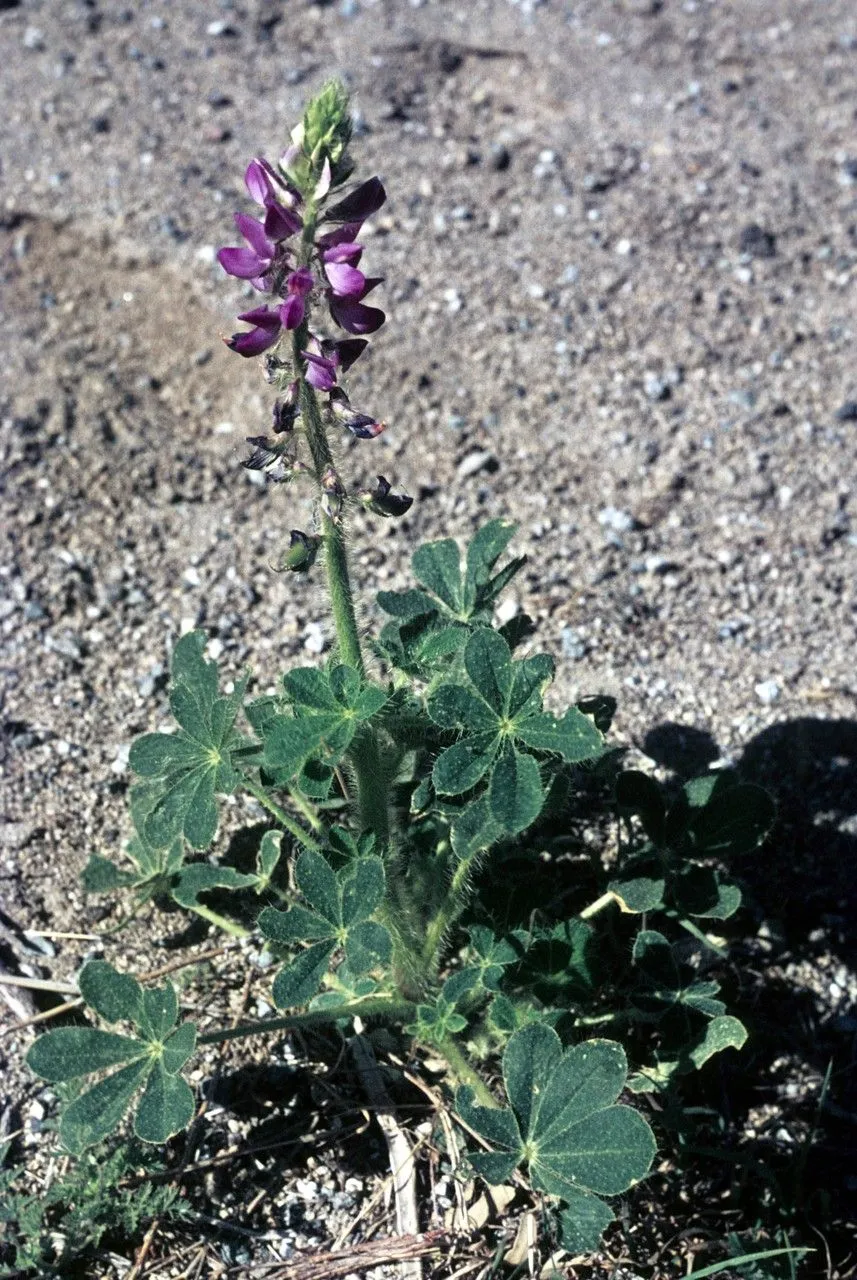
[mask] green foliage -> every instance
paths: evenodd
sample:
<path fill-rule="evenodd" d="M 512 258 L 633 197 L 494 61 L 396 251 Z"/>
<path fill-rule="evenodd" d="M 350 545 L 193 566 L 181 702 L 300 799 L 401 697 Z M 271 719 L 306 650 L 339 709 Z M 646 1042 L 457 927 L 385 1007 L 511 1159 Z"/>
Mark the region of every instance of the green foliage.
<path fill-rule="evenodd" d="M 632 840 L 609 887 L 626 912 L 641 914 L 665 909 L 681 918 L 724 920 L 736 912 L 742 899 L 738 887 L 724 882 L 718 869 L 702 862 L 701 858 L 729 860 L 756 849 L 768 835 L 775 817 L 775 807 L 769 795 L 759 786 L 739 783 L 732 774 L 724 772 L 688 781 L 675 801 L 669 806 L 663 788 L 653 779 L 638 771 L 630 770 L 618 775 L 616 790 L 618 811 L 625 820 L 638 820 L 645 839 L 641 844 Z"/>
<path fill-rule="evenodd" d="M 340 762 L 363 724 L 377 714 L 387 701 L 387 694 L 378 686 L 366 683 L 357 671 L 346 665 L 337 665 L 330 669 L 300 668 L 288 673 L 283 682 L 286 701 L 291 709 L 291 714 L 274 713 L 263 721 L 259 728 L 264 744 L 263 765 L 273 779 L 282 784 L 300 774 L 310 762 L 331 768 Z"/>
<path fill-rule="evenodd" d="M 597 758 L 603 750 L 603 739 L 590 719 L 573 707 L 560 719 L 542 709 L 542 696 L 554 673 L 553 661 L 545 654 L 515 662 L 503 636 L 484 628 L 472 632 L 462 655 L 467 682 L 445 682 L 436 687 L 428 700 L 428 710 L 433 722 L 443 729 L 457 732 L 457 740 L 440 753 L 433 766 L 432 782 L 440 795 L 459 796 L 484 782 L 487 805 L 478 810 L 480 830 L 490 819 L 503 834 L 514 835 L 531 825 L 540 813 L 546 798 L 539 762 L 543 754 L 555 754 L 570 764 Z"/>
<path fill-rule="evenodd" d="M 178 1026 L 178 1001 L 172 984 L 145 990 L 134 978 L 97 959 L 84 966 L 80 976 L 80 991 L 86 1004 L 107 1022 L 129 1021 L 138 1033 L 135 1037 L 87 1027 L 63 1027 L 46 1033 L 33 1044 L 26 1058 L 31 1069 L 42 1078 L 57 1083 L 78 1082 L 89 1076 L 100 1076 L 98 1082 L 77 1097 L 64 1111 L 59 1134 L 68 1151 L 77 1154 L 107 1136 L 118 1126 L 141 1087 L 145 1086 L 137 1108 L 134 1126 L 136 1136 L 144 1142 L 163 1143 L 186 1126 L 193 1115 L 193 1093 L 179 1073 L 195 1048 L 196 1029 L 189 1021 Z M 121 1069 L 105 1075 L 113 1066 Z"/>
<path fill-rule="evenodd" d="M 352 974 L 362 974 L 388 963 L 392 950 L 392 939 L 386 927 L 371 918 L 384 900 L 385 874 L 383 861 L 377 856 L 360 856 L 347 863 L 337 874 L 323 855 L 307 850 L 298 857 L 295 867 L 295 880 L 303 901 L 285 911 L 270 907 L 264 909 L 259 918 L 259 927 L 264 936 L 274 943 L 288 946 L 304 942 L 313 944 L 288 963 L 275 978 L 273 992 L 275 1002 L 281 1009 L 307 1003 L 319 988 L 330 958 L 338 947 L 342 948 Z"/>
<path fill-rule="evenodd" d="M 43 1180 L 30 1177 L 24 1167 L 14 1166 L 0 1172 L 0 1274 L 19 1273 L 36 1277 L 81 1275 L 80 1269 L 107 1237 L 121 1245 L 137 1242 L 148 1224 L 157 1217 L 164 1223 L 189 1216 L 189 1207 L 175 1186 L 151 1180 L 167 1170 L 151 1149 L 133 1141 L 111 1144 L 103 1143 L 82 1155 L 45 1186 Z"/>
<path fill-rule="evenodd" d="M 381 607 L 395 619 L 382 630 L 379 642 L 380 651 L 391 664 L 413 675 L 425 675 L 448 666 L 451 659 L 460 654 L 473 627 L 490 625 L 492 611 L 500 594 L 525 563 L 525 557 L 513 559 L 495 573 L 495 567 L 513 535 L 516 527 L 508 521 L 494 520 L 477 532 L 467 550 L 463 565 L 457 544 L 450 538 L 418 547 L 412 558 L 412 567 L 421 587 L 399 592 L 381 591 L 377 598 Z"/>
<path fill-rule="evenodd" d="M 242 703 L 246 680 L 237 683 L 231 695 L 220 696 L 216 666 L 202 659 L 207 637 L 201 632 L 189 632 L 177 642 L 172 658 L 170 704 L 180 728 L 175 734 L 148 734 L 136 740 L 130 752 L 130 766 L 144 778 L 153 780 L 140 833 L 152 849 L 161 850 L 183 835 L 192 848 L 205 849 L 214 838 L 218 819 L 215 793 L 231 793 L 240 782 L 232 761 L 233 752 L 242 742 L 233 725 Z"/>
<path fill-rule="evenodd" d="M 612 1215 L 600 1196 L 613 1196 L 627 1189 L 647 1174 L 655 1154 L 654 1136 L 638 1112 L 615 1102 L 626 1083 L 627 1063 L 621 1045 L 607 1040 L 591 1040 L 564 1050 L 559 1037 L 549 1026 L 531 1024 L 512 1034 L 503 1056 L 503 1076 L 510 1107 L 496 1108 L 478 1105 L 471 1086 L 460 1088 L 455 1102 L 462 1119 L 486 1141 L 492 1151 L 470 1151 L 470 1163 L 489 1183 L 505 1182 L 519 1165 L 526 1165 L 532 1186 L 560 1199 L 563 1207 L 563 1241 L 567 1248 L 594 1249 Z"/>

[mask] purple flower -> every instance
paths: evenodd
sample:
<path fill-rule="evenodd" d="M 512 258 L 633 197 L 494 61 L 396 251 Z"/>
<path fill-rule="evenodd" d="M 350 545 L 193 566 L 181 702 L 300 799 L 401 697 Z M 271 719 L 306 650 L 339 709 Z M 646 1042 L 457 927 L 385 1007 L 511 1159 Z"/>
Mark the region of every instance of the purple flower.
<path fill-rule="evenodd" d="M 363 278 L 363 283 L 358 291 L 339 294 L 332 288 L 328 291 L 329 310 L 333 319 L 341 328 L 352 334 L 364 334 L 376 332 L 385 322 L 385 313 L 379 308 L 364 305 L 362 299 L 381 282 L 381 278 Z M 363 275 L 359 271 L 355 275 Z"/>
<path fill-rule="evenodd" d="M 252 199 L 265 208 L 264 228 L 267 234 L 276 241 L 284 240 L 301 229 L 302 222 L 295 209 L 300 200 L 299 194 L 282 181 L 270 164 L 262 158 L 255 158 L 245 171 L 245 185 Z"/>
<path fill-rule="evenodd" d="M 380 434 L 385 428 L 385 424 L 376 420 L 370 415 L 359 413 L 353 409 L 344 391 L 338 387 L 331 389 L 329 405 L 333 418 L 359 439 L 371 439 Z"/>
<path fill-rule="evenodd" d="M 408 495 L 393 493 L 390 484 L 383 475 L 378 475 L 377 484 L 374 489 L 360 491 L 357 496 L 366 509 L 371 511 L 375 514 L 385 517 L 401 517 L 409 510 L 413 503 L 413 498 Z"/>
<path fill-rule="evenodd" d="M 306 349 L 300 353 L 307 362 L 306 379 L 316 390 L 329 391 L 336 386 L 338 371 L 346 372 L 364 351 L 368 343 L 362 339 L 347 339 L 337 342 L 326 340 L 322 341 L 311 334 Z"/>
<path fill-rule="evenodd" d="M 326 211 L 325 219 L 336 222 L 362 222 L 382 207 L 386 200 L 386 192 L 378 177 L 373 177 L 352 191 L 349 195 Z"/>
<path fill-rule="evenodd" d="M 293 330 L 299 327 L 303 321 L 305 312 L 305 298 L 314 286 L 314 280 L 311 270 L 305 266 L 287 276 L 287 293 L 284 301 L 279 308 L 279 313 L 283 327 L 287 330 Z"/>
<path fill-rule="evenodd" d="M 267 287 L 266 278 L 271 269 L 277 254 L 277 246 L 268 237 L 262 223 L 244 214 L 236 213 L 234 217 L 237 228 L 249 245 L 249 249 L 237 247 L 225 247 L 218 252 L 217 257 L 219 263 L 227 273 L 238 278 L 250 280 L 254 287 L 261 290 Z"/>
<path fill-rule="evenodd" d="M 273 309 L 266 306 L 261 306 L 239 315 L 238 319 L 246 322 L 254 326 L 250 331 L 236 334 L 225 340 L 227 347 L 245 357 L 257 356 L 273 345 L 278 339 L 282 325 L 279 308 Z"/>

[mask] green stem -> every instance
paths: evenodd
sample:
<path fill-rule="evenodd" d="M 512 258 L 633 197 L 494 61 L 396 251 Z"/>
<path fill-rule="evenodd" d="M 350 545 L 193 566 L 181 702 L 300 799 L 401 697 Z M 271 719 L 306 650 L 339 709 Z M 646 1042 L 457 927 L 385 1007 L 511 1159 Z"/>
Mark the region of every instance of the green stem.
<path fill-rule="evenodd" d="M 428 923 L 423 951 L 423 962 L 436 973 L 439 961 L 439 951 L 445 934 L 459 916 L 464 906 L 464 893 L 470 866 L 469 860 L 464 860 L 459 862 L 452 877 L 445 896 L 433 919 Z"/>
<path fill-rule="evenodd" d="M 251 932 L 211 909 L 201 904 L 197 904 L 189 908 L 197 915 L 236 938 L 242 938 L 251 936 Z"/>
<path fill-rule="evenodd" d="M 314 851 L 320 851 L 321 845 L 307 832 L 259 786 L 244 776 L 243 781 L 245 789 L 256 798 L 258 802 L 272 814 L 291 835 L 308 849 Z"/>
<path fill-rule="evenodd" d="M 480 1104 L 497 1110 L 499 1104 L 482 1078 L 471 1065 L 464 1053 L 451 1037 L 447 1037 L 438 1044 L 439 1051 L 445 1059 L 453 1076 L 461 1083 L 470 1086 Z"/>
<path fill-rule="evenodd" d="M 346 541 L 342 521 L 332 519 L 322 511 L 321 520 L 326 576 L 340 659 L 363 675 L 365 670 L 350 578 Z M 387 785 L 382 773 L 377 738 L 371 729 L 366 728 L 357 735 L 349 755 L 357 777 L 360 815 L 363 825 L 374 832 L 383 845 L 390 841 Z M 303 323 L 293 334 L 293 368 L 298 377 L 302 421 L 319 487 L 326 470 L 333 465 L 333 459 L 317 396 L 305 376 L 305 361 L 300 353 L 306 348 L 309 334 L 308 311 Z M 311 203 L 306 207 L 298 266 L 310 265 L 315 235 L 316 211 Z"/>
<path fill-rule="evenodd" d="M 403 1021 L 415 1015 L 415 1007 L 413 1003 L 392 997 L 370 997 L 347 1002 L 340 1006 L 256 1022 L 205 1033 L 198 1037 L 197 1045 L 212 1044 L 273 1032 L 326 1025 L 345 1018 L 378 1016 Z"/>
<path fill-rule="evenodd" d="M 318 832 L 322 827 L 322 822 L 314 808 L 296 787 L 287 787 L 291 801 L 302 815 L 313 830 Z"/>

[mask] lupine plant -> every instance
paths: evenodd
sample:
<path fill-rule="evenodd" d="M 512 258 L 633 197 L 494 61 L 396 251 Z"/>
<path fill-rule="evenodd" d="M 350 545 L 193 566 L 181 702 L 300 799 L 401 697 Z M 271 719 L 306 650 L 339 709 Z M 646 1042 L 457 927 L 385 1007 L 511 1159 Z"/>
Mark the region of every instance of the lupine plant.
<path fill-rule="evenodd" d="M 79 1154 L 132 1116 L 135 1135 L 162 1144 L 191 1122 L 195 1097 L 183 1074 L 198 1045 L 325 1024 L 395 1027 L 408 1053 L 446 1063 L 447 1099 L 472 1171 L 491 1183 L 528 1179 L 568 1250 L 593 1249 L 612 1216 L 607 1201 L 646 1177 L 655 1155 L 654 1134 L 630 1097 L 680 1088 L 680 1077 L 747 1035 L 719 997 L 717 974 L 725 943 L 710 932 L 739 908 L 741 892 L 724 875 L 730 859 L 762 842 L 774 818 L 768 795 L 721 772 L 672 789 L 621 765 L 606 741 L 615 702 L 594 695 L 559 713 L 545 705 L 555 670 L 550 654 L 534 651 L 527 619 L 495 624 L 497 600 L 525 561 L 506 557 L 515 526 L 495 519 L 476 531 L 463 552 L 452 538 L 421 545 L 411 557 L 415 585 L 376 597 L 388 621 L 367 641 L 355 618 L 347 530 L 355 506 L 380 519 L 402 517 L 412 504 L 381 474 L 373 488 L 355 490 L 340 461 L 343 433 L 369 443 L 385 424 L 352 404 L 342 380 L 386 318 L 367 298 L 381 282 L 362 271 L 361 228 L 387 198 L 378 177 L 342 192 L 353 171 L 346 93 L 334 82 L 312 101 L 278 164 L 254 158 L 245 172 L 246 191 L 261 213 L 234 215 L 243 245 L 220 250 L 219 264 L 265 299 L 238 316 L 247 327 L 226 341 L 241 359 L 262 358 L 273 397 L 269 432 L 252 437 L 246 467 L 261 470 L 278 486 L 306 486 L 316 493 L 314 524 L 292 531 L 279 567 L 325 578 L 336 641 L 325 665 L 289 669 L 273 694 L 249 696 L 247 678 L 223 693 L 202 632 L 186 633 L 173 647 L 170 698 L 176 731 L 145 734 L 132 747 L 131 836 L 121 864 L 95 854 L 84 875 L 91 892 L 129 891 L 139 908 L 168 899 L 230 933 L 244 933 L 247 917 L 277 963 L 271 996 L 282 1016 L 198 1035 L 171 985 L 151 989 L 100 959 L 80 971 L 80 995 L 99 1025 L 68 1025 L 38 1038 L 28 1054 L 31 1069 L 72 1096 L 59 1125 L 64 1147 Z M 252 872 L 239 872 L 216 854 L 219 798 L 246 793 L 269 818 Z M 581 838 L 582 815 L 607 796 L 602 850 Z M 210 891 L 235 895 L 236 911 L 210 906 Z"/>

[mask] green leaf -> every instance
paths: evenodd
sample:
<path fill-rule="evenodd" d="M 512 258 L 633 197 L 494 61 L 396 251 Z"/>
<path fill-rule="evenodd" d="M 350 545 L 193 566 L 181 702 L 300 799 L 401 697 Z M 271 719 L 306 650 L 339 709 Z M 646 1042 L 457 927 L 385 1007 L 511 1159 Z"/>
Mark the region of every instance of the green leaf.
<path fill-rule="evenodd" d="M 682 914 L 701 918 L 726 919 L 737 910 L 741 902 L 741 891 L 736 885 L 722 883 L 717 870 L 694 863 L 685 863 L 673 878 L 670 887 L 671 896 L 678 911 Z"/>
<path fill-rule="evenodd" d="M 138 1138 L 149 1143 L 162 1144 L 189 1125 L 194 1113 L 194 1097 L 192 1089 L 180 1076 L 167 1073 L 162 1063 L 157 1063 L 150 1076 L 137 1111 L 134 1128 Z"/>
<path fill-rule="evenodd" d="M 533 749 L 560 755 L 567 763 L 577 763 L 596 759 L 603 754 L 604 746 L 602 736 L 588 717 L 573 707 L 568 709 L 560 719 L 547 712 L 528 715 L 526 719 L 516 723 L 515 735 L 518 740 Z"/>
<path fill-rule="evenodd" d="M 747 1030 L 737 1018 L 727 1015 L 712 1018 L 708 1024 L 703 1037 L 689 1052 L 689 1057 L 694 1069 L 699 1069 L 713 1056 L 730 1047 L 739 1050 L 743 1048 L 748 1038 Z"/>
<path fill-rule="evenodd" d="M 86 892 L 99 894 L 110 893 L 134 883 L 136 877 L 130 873 L 121 870 L 110 860 L 100 855 L 92 854 L 89 859 L 82 873 L 82 883 Z"/>
<path fill-rule="evenodd" d="M 443 684 L 436 689 L 428 700 L 427 709 L 432 720 L 443 729 L 465 729 L 472 734 L 497 733 L 499 726 L 498 716 L 479 698 L 469 689 L 462 685 L 454 684 Z"/>
<path fill-rule="evenodd" d="M 673 1009 L 684 1007 L 708 1018 L 723 1014 L 725 1007 L 722 1002 L 714 998 L 719 990 L 718 983 L 699 981 L 690 967 L 682 962 L 677 951 L 661 933 L 644 929 L 635 940 L 632 957 L 641 978 L 641 984 L 631 995 L 636 1007 L 649 1016 L 660 1018 Z"/>
<path fill-rule="evenodd" d="M 664 906 L 666 883 L 665 878 L 654 875 L 627 876 L 610 881 L 608 887 L 618 900 L 621 909 L 627 913 L 640 914 L 658 909 Z"/>
<path fill-rule="evenodd" d="M 257 926 L 263 935 L 273 942 L 286 945 L 298 942 L 335 937 L 337 929 L 329 920 L 301 906 L 295 906 L 286 911 L 271 907 L 265 907 L 258 917 Z"/>
<path fill-rule="evenodd" d="M 139 1028 L 152 1041 L 163 1042 L 175 1025 L 178 1017 L 178 1000 L 174 989 L 168 981 L 162 988 L 148 988 L 143 991 Z"/>
<path fill-rule="evenodd" d="M 215 889 L 237 890 L 258 884 L 256 875 L 240 872 L 229 866 L 218 866 L 203 862 L 189 864 L 182 868 L 170 890 L 171 896 L 181 906 L 191 910 L 199 906 L 199 894 Z"/>
<path fill-rule="evenodd" d="M 348 964 L 355 974 L 361 974 L 388 963 L 392 953 L 392 941 L 389 931 L 381 924 L 371 921 L 364 921 L 351 926 L 348 930 L 345 943 L 345 953 Z"/>
<path fill-rule="evenodd" d="M 143 991 L 139 983 L 129 974 L 120 972 L 104 960 L 94 960 L 87 963 L 80 972 L 79 988 L 84 1001 L 108 1022 L 116 1022 L 124 1019 L 137 1024 L 142 1014 Z"/>
<path fill-rule="evenodd" d="M 264 889 L 270 882 L 278 864 L 281 854 L 282 831 L 267 831 L 261 841 L 257 856 L 257 891 Z"/>
<path fill-rule="evenodd" d="M 26 1060 L 31 1070 L 40 1077 L 52 1082 L 65 1082 L 147 1056 L 148 1050 L 146 1043 L 137 1039 L 86 1027 L 63 1027 L 47 1033 L 38 1038 L 27 1053 Z"/>
<path fill-rule="evenodd" d="M 558 1215 L 560 1230 L 560 1241 L 564 1249 L 573 1254 L 596 1251 L 603 1233 L 613 1220 L 613 1215 L 608 1205 L 598 1197 L 580 1190 L 572 1192 L 567 1192 L 564 1198 L 565 1202 Z"/>
<path fill-rule="evenodd" d="M 610 1041 L 592 1040 L 565 1050 L 553 1028 L 536 1022 L 513 1033 L 503 1055 L 503 1074 L 511 1108 L 498 1111 L 473 1106 L 470 1091 L 460 1090 L 456 1101 L 463 1118 L 492 1145 L 506 1148 L 498 1166 L 527 1162 L 533 1186 L 578 1205 L 574 1197 L 592 1192 L 611 1195 L 626 1189 L 647 1173 L 655 1153 L 654 1137 L 644 1119 L 634 1110 L 614 1103 L 625 1083 L 627 1066 L 622 1046 Z M 482 1158 L 472 1157 L 474 1165 L 487 1176 Z M 602 1212 L 589 1205 L 594 1215 Z"/>
<path fill-rule="evenodd" d="M 515 533 L 516 525 L 508 521 L 494 520 L 479 529 L 470 542 L 466 554 L 466 568 L 464 590 L 464 602 L 468 612 L 473 612 L 476 606 L 484 599 L 494 566 Z M 524 564 L 522 560 L 514 562 L 516 572 Z M 492 598 L 503 588 L 499 587 L 491 594 Z"/>
<path fill-rule="evenodd" d="M 473 788 L 485 775 L 493 764 L 500 740 L 492 731 L 463 739 L 449 747 L 438 756 L 432 771 L 432 781 L 436 791 L 442 795 L 459 795 Z"/>
<path fill-rule="evenodd" d="M 531 756 L 520 753 L 507 745 L 494 767 L 489 788 L 489 805 L 492 816 L 508 834 L 516 834 L 532 824 L 542 809 L 545 798 L 538 764 Z"/>
<path fill-rule="evenodd" d="M 328 968 L 328 963 L 335 946 L 333 941 L 318 942 L 301 953 L 277 973 L 273 985 L 273 998 L 277 1008 L 286 1009 L 306 1004 L 318 990 Z"/>
<path fill-rule="evenodd" d="M 465 610 L 459 548 L 452 538 L 421 545 L 415 552 L 411 561 L 414 572 L 419 581 L 441 600 L 454 615 L 462 615 Z"/>
<path fill-rule="evenodd" d="M 382 902 L 385 889 L 385 878 L 384 865 L 381 859 L 373 856 L 358 859 L 344 870 L 340 877 L 341 885 L 341 922 L 349 927 L 358 922 L 367 920 Z"/>
<path fill-rule="evenodd" d="M 543 694 L 555 675 L 555 665 L 553 659 L 548 654 L 538 654 L 514 663 L 514 678 L 508 706 L 508 715 L 524 722 L 531 714 L 540 711 Z"/>
<path fill-rule="evenodd" d="M 473 686 L 497 718 L 506 715 L 512 690 L 514 676 L 512 657 L 507 643 L 497 632 L 484 628 L 479 628 L 471 635 L 464 652 L 464 666 Z"/>
<path fill-rule="evenodd" d="M 164 1070 L 171 1075 L 177 1074 L 188 1060 L 194 1051 L 196 1043 L 196 1027 L 193 1023 L 188 1021 L 180 1024 L 164 1042 L 161 1059 Z"/>
<path fill-rule="evenodd" d="M 239 781 L 231 763 L 231 750 L 243 743 L 233 726 L 247 683 L 240 680 L 229 697 L 218 697 L 216 666 L 202 659 L 206 638 L 202 632 L 190 632 L 178 642 L 173 653 L 171 707 L 182 729 L 173 735 L 146 734 L 132 745 L 129 762 L 135 771 L 158 782 L 147 792 L 146 813 L 138 828 L 144 840 L 157 849 L 166 848 L 182 833 L 193 848 L 205 848 L 213 838 L 218 824 L 214 792 L 231 792 Z"/>
<path fill-rule="evenodd" d="M 295 881 L 302 894 L 311 908 L 333 926 L 338 928 L 342 923 L 342 909 L 340 887 L 333 871 L 326 859 L 320 854 L 310 850 L 303 850 L 298 858 L 295 867 Z"/>
<path fill-rule="evenodd" d="M 437 612 L 437 602 L 424 592 L 417 589 L 411 589 L 399 592 L 381 591 L 377 593 L 377 602 L 383 610 L 393 616 L 407 621 Z"/>
<path fill-rule="evenodd" d="M 314 714 L 298 718 L 282 715 L 273 716 L 265 725 L 264 764 L 267 769 L 277 770 L 284 782 L 301 771 L 312 757 L 317 756 L 327 762 L 336 763 L 350 742 L 355 726 L 345 720 L 340 711 L 327 714 Z"/>
<path fill-rule="evenodd" d="M 454 819 L 451 831 L 451 843 L 456 856 L 462 861 L 466 861 L 503 838 L 504 832 L 491 813 L 486 795 L 482 795 L 471 801 Z"/>
<path fill-rule="evenodd" d="M 763 842 L 773 826 L 776 816 L 776 807 L 770 795 L 761 788 L 750 784 L 735 785 L 713 797 L 691 820 L 688 833 L 696 849 L 704 855 L 726 859 L 753 851 Z"/>
<path fill-rule="evenodd" d="M 70 1152 L 77 1155 L 112 1132 L 120 1123 L 135 1093 L 152 1069 L 152 1059 L 148 1056 L 112 1074 L 76 1099 L 64 1112 L 59 1127 L 60 1139 Z"/>

